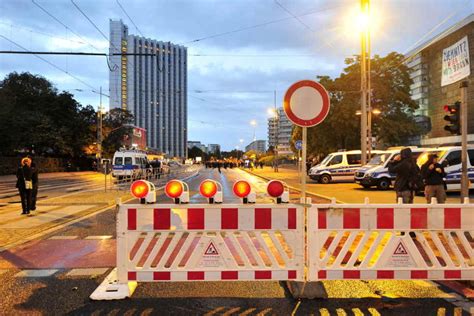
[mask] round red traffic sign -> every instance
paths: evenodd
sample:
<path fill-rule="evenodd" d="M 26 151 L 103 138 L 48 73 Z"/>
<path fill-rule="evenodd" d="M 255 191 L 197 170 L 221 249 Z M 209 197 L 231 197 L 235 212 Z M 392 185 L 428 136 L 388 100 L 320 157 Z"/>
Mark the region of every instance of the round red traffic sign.
<path fill-rule="evenodd" d="M 327 90 L 320 84 L 311 80 L 303 80 L 295 83 L 289 87 L 284 97 L 284 104 L 283 106 L 285 113 L 290 121 L 299 126 L 305 127 L 309 127 L 317 125 L 325 119 L 329 112 L 330 106 L 330 100 Z"/>

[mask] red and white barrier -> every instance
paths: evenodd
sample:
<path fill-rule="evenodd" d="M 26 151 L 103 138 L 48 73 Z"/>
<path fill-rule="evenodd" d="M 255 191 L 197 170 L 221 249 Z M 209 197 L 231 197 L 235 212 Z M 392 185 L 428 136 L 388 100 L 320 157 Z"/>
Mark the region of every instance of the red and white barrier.
<path fill-rule="evenodd" d="M 309 280 L 342 279 L 423 279 L 437 280 L 442 279 L 474 279 L 474 208 L 472 204 L 442 205 L 431 204 L 423 205 L 392 204 L 388 205 L 364 204 L 359 205 L 329 204 L 327 205 L 313 205 L 309 210 L 308 220 L 309 230 Z"/>
<path fill-rule="evenodd" d="M 91 296 L 94 299 L 115 299 L 130 296 L 137 282 L 170 281 L 226 281 L 249 280 L 304 280 L 304 235 L 303 207 L 291 204 L 281 205 L 175 205 L 158 205 L 121 205 L 119 209 L 117 230 L 117 282 L 106 285 Z M 110 288 L 118 290 L 111 292 Z"/>

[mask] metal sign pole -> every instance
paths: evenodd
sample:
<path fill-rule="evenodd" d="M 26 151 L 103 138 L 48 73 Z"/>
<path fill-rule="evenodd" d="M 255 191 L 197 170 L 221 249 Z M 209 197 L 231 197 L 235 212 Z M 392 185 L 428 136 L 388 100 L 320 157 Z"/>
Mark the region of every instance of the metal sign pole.
<path fill-rule="evenodd" d="M 469 196 L 469 180 L 467 166 L 467 137 L 468 129 L 467 125 L 468 121 L 468 115 L 467 111 L 468 107 L 467 102 L 467 91 L 468 81 L 462 81 L 460 86 L 461 92 L 461 118 L 461 135 L 462 149 L 461 158 L 462 162 L 461 185 L 461 203 L 463 203 L 465 198 Z"/>
<path fill-rule="evenodd" d="M 301 168 L 301 189 L 302 197 L 305 204 L 306 202 L 306 166 L 307 146 L 307 127 L 302 127 L 302 147 Z"/>

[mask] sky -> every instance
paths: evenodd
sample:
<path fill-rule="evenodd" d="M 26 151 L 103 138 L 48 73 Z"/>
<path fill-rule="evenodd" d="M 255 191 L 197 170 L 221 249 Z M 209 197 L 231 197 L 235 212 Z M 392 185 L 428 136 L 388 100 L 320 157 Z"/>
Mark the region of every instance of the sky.
<path fill-rule="evenodd" d="M 344 69 L 344 59 L 359 53 L 360 47 L 356 21 L 359 0 L 132 0 L 74 0 L 75 4 L 86 14 L 90 21 L 86 19 L 70 0 L 0 0 L 0 50 L 64 51 L 108 53 L 109 19 L 121 19 L 130 28 L 128 33 L 185 45 L 188 49 L 188 140 L 220 144 L 223 150 L 230 150 L 253 141 L 254 128 L 249 121 L 256 120 L 255 134 L 258 139 L 267 139 L 268 108 L 274 107 L 274 91 L 276 91 L 276 105 L 281 106 L 284 93 L 292 83 L 304 79 L 315 79 L 319 75 L 338 76 Z M 474 0 L 371 0 L 372 54 L 385 55 L 395 50 L 404 54 L 474 12 Z M 106 57 L 70 56 L 42 56 L 43 61 L 32 55 L 0 54 L 0 79 L 14 71 L 41 75 L 53 82 L 58 90 L 71 92 L 82 105 L 99 106 L 99 86 L 108 95 L 108 71 Z M 108 98 L 104 97 L 102 102 L 108 108 Z M 129 17 L 120 9 L 121 4 Z"/>

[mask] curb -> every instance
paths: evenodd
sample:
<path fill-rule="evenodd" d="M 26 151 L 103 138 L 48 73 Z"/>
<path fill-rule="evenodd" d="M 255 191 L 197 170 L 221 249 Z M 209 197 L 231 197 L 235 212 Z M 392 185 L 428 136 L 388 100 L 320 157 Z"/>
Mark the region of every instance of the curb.
<path fill-rule="evenodd" d="M 307 194 L 310 194 L 318 197 L 324 199 L 328 200 L 329 202 L 334 200 L 339 204 L 346 204 L 345 202 L 338 200 L 333 197 L 330 197 L 323 195 L 307 191 Z M 270 178 L 269 178 L 241 168 L 240 169 L 252 175 L 256 176 L 265 180 L 268 181 L 275 180 Z M 287 185 L 288 187 L 289 188 L 295 191 L 301 192 L 301 189 L 297 188 L 293 186 Z"/>
<path fill-rule="evenodd" d="M 76 218 L 70 220 L 53 226 L 35 234 L 25 237 L 21 240 L 8 244 L 4 246 L 0 247 L 0 252 L 2 252 L 31 241 L 39 238 L 54 232 L 70 225 L 89 218 L 116 207 L 116 203 L 112 205 L 109 205 L 99 209 L 80 217 Z M 193 178 L 199 174 L 199 169 L 195 173 L 180 180 L 184 181 Z M 133 197 L 121 202 L 126 203 L 136 198 Z M 161 186 L 155 189 L 164 189 L 165 185 Z"/>

